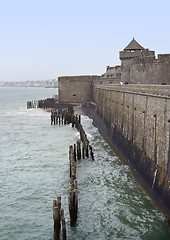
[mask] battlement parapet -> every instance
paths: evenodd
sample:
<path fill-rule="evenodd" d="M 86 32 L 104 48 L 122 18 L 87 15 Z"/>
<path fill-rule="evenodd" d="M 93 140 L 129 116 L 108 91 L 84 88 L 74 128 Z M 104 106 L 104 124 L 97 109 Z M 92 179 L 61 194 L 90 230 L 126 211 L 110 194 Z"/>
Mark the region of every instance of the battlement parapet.
<path fill-rule="evenodd" d="M 93 80 L 99 79 L 100 77 L 101 76 L 93 75 L 82 75 L 78 76 L 64 76 L 58 77 L 58 82 L 91 82 Z"/>
<path fill-rule="evenodd" d="M 150 57 L 155 58 L 155 52 L 153 51 L 148 50 L 150 49 L 146 49 L 144 50 L 128 51 L 120 51 L 119 53 L 119 57 L 121 60 L 128 59 L 138 58 L 145 57 Z"/>
<path fill-rule="evenodd" d="M 155 59 L 155 56 L 145 56 L 143 57 L 139 57 L 141 58 L 134 59 L 134 64 L 145 63 L 149 63 L 153 62 L 153 63 L 157 62 L 157 59 Z"/>
<path fill-rule="evenodd" d="M 170 54 L 158 54 L 158 61 L 161 62 L 170 62 Z"/>

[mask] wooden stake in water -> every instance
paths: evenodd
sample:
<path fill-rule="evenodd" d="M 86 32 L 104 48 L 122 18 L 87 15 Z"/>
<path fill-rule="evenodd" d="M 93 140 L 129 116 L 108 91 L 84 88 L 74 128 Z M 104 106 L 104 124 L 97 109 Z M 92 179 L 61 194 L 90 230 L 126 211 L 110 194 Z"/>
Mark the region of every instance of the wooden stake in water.
<path fill-rule="evenodd" d="M 62 240 L 66 240 L 66 226 L 64 214 L 64 210 L 62 209 L 61 208 L 60 213 L 62 225 Z"/>
<path fill-rule="evenodd" d="M 60 220 L 60 216 L 61 202 L 61 198 L 59 195 L 57 198 L 57 202 L 56 200 L 53 200 L 53 213 L 54 225 L 54 229 L 56 238 L 59 237 L 60 233 L 61 225 Z"/>

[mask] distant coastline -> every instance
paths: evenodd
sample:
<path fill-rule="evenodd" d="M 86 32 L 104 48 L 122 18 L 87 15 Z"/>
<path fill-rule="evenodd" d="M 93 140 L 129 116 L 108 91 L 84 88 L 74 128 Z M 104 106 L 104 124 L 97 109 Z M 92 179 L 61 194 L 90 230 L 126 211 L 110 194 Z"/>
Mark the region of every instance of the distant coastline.
<path fill-rule="evenodd" d="M 56 79 L 51 79 L 49 80 L 43 80 L 31 81 L 27 81 L 13 82 L 7 81 L 9 82 L 1 81 L 0 82 L 0 87 L 36 87 L 53 88 L 58 88 L 58 80 Z"/>

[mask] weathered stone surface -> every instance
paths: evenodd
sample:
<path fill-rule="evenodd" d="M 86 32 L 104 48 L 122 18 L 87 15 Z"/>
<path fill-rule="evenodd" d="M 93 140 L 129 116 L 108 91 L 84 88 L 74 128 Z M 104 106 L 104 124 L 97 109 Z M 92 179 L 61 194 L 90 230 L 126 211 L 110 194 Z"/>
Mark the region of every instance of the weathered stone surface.
<path fill-rule="evenodd" d="M 170 54 L 160 54 L 158 55 L 158 59 L 156 59 L 154 55 L 154 51 L 149 51 L 148 49 L 144 49 L 146 50 L 130 52 L 122 51 L 120 52 L 121 66 L 121 79 L 124 83 L 126 81 L 130 83 L 151 84 L 170 84 Z"/>
<path fill-rule="evenodd" d="M 101 128 L 105 129 L 111 141 L 125 157 L 134 168 L 140 174 L 154 196 L 162 201 L 167 209 L 167 212 L 170 213 L 170 206 L 169 202 L 170 192 L 170 115 L 170 97 L 168 93 L 170 89 L 170 86 L 160 86 L 155 88 L 146 88 L 140 85 L 119 86 L 97 85 L 95 94 L 96 93 L 94 97 L 96 105 L 96 112 L 103 122 L 103 127 L 101 124 Z"/>
<path fill-rule="evenodd" d="M 59 96 L 59 100 L 60 102 L 69 103 L 79 103 L 92 101 L 92 90 L 93 92 L 92 85 L 93 81 L 99 78 L 99 76 L 67 76 L 65 77 L 59 77 L 58 80 Z"/>

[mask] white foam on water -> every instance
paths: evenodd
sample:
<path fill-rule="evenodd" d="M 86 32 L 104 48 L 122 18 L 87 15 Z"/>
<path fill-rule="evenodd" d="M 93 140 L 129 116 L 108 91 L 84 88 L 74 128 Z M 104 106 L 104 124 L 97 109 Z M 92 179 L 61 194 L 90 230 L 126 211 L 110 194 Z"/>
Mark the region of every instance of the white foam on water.
<path fill-rule="evenodd" d="M 10 116 L 24 115 L 32 117 L 41 117 L 39 116 L 45 117 L 49 117 L 51 113 L 43 110 L 41 109 L 33 109 L 19 108 L 21 109 L 12 110 L 4 112 L 3 115 Z"/>

